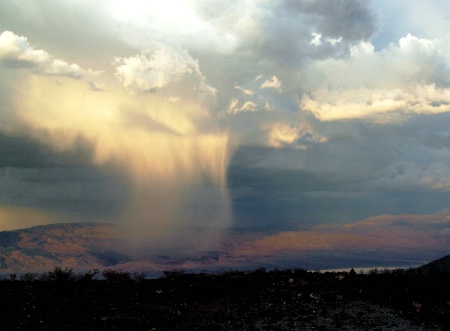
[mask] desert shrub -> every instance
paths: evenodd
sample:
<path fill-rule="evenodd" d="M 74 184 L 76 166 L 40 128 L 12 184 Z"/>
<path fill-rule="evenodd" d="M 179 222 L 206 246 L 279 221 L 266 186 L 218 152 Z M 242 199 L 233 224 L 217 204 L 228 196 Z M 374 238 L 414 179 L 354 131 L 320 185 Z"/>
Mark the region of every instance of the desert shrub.
<path fill-rule="evenodd" d="M 401 275 L 405 272 L 404 269 L 400 268 L 397 268 L 393 270 L 392 273 L 396 275 Z"/>
<path fill-rule="evenodd" d="M 32 281 L 36 279 L 38 275 L 39 274 L 31 272 L 27 272 L 21 275 L 20 274 L 19 280 L 22 281 Z"/>
<path fill-rule="evenodd" d="M 76 277 L 77 280 L 82 281 L 92 281 L 95 276 L 99 273 L 99 270 L 97 269 L 92 269 L 94 270 L 89 270 L 83 273 L 78 273 Z"/>
<path fill-rule="evenodd" d="M 107 269 L 102 272 L 102 276 L 106 279 L 104 280 L 113 281 L 129 281 L 131 278 L 130 273 L 125 271 L 119 270 L 118 270 Z"/>
<path fill-rule="evenodd" d="M 147 277 L 146 276 L 145 273 L 141 272 L 134 272 L 132 277 L 133 279 L 138 281 L 143 280 Z"/>
<path fill-rule="evenodd" d="M 300 268 L 294 268 L 293 271 L 293 273 L 298 274 L 305 274 L 308 272 L 304 269 Z"/>
<path fill-rule="evenodd" d="M 390 274 L 391 272 L 392 271 L 387 268 L 385 268 L 381 271 L 383 275 L 384 274 Z"/>
<path fill-rule="evenodd" d="M 246 272 L 241 270 L 235 270 L 229 269 L 231 270 L 224 272 L 226 273 L 221 274 L 226 277 L 237 278 L 243 278 L 246 274 Z"/>
<path fill-rule="evenodd" d="M 254 279 L 260 279 L 266 276 L 267 272 L 266 268 L 262 267 L 261 267 L 254 270 L 246 272 L 246 274 Z"/>
<path fill-rule="evenodd" d="M 183 270 L 174 270 L 170 271 L 163 271 L 163 275 L 164 274 L 166 278 L 170 278 L 173 279 L 185 275 L 185 271 Z"/>
<path fill-rule="evenodd" d="M 44 273 L 39 274 L 36 279 L 36 280 L 41 281 L 50 281 L 49 274 L 48 272 L 44 272 Z"/>
<path fill-rule="evenodd" d="M 60 267 L 56 267 L 51 271 L 47 272 L 40 280 L 55 281 L 70 281 L 75 279 L 75 276 L 72 269 L 67 268 L 63 269 Z"/>
<path fill-rule="evenodd" d="M 374 269 L 370 269 L 369 272 L 370 275 L 376 275 L 377 274 L 379 270 L 376 268 L 372 268 Z"/>

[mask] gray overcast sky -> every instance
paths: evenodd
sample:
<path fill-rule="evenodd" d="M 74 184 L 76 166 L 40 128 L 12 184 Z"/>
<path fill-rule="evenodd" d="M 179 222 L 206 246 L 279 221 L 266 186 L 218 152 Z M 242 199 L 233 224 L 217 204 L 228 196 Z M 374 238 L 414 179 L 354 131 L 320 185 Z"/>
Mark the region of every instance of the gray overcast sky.
<path fill-rule="evenodd" d="M 318 223 L 346 223 L 381 214 L 429 214 L 449 210 L 450 172 L 450 5 L 448 1 L 322 1 L 183 1 L 145 2 L 129 0 L 99 1 L 0 1 L 0 230 L 57 222 L 92 221 L 126 222 L 138 233 L 162 233 L 177 225 L 259 227 L 270 229 L 295 229 Z"/>

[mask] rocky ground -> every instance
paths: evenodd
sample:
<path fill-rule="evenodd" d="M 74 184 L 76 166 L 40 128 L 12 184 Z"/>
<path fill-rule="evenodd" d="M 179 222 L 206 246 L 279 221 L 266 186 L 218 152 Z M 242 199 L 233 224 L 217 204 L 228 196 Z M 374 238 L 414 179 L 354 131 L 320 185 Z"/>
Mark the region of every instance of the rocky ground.
<path fill-rule="evenodd" d="M 5 330 L 169 330 L 321 330 L 450 330 L 450 274 L 429 274 L 410 272 L 394 272 L 363 275 L 344 273 L 314 273 L 301 270 L 273 271 L 256 270 L 252 272 L 230 272 L 220 275 L 196 274 L 184 274 L 180 272 L 170 272 L 160 279 L 117 281 L 96 280 L 84 281 L 0 281 L 0 329 Z"/>

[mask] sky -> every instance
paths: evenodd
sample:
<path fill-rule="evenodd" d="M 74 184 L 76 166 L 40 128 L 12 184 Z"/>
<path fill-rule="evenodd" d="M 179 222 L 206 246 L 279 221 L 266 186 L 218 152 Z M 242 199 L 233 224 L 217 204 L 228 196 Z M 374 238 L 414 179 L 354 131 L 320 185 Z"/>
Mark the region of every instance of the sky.
<path fill-rule="evenodd" d="M 0 5 L 0 231 L 59 222 L 117 222 L 126 225 L 124 231 L 133 237 L 156 238 L 182 226 L 254 228 L 276 230 L 295 230 L 319 224 L 350 223 L 376 215 L 405 213 L 419 215 L 447 212 L 450 206 L 450 6 L 449 1 L 389 0 L 365 1 L 350 0 L 222 1 L 53 0 L 1 0 Z"/>

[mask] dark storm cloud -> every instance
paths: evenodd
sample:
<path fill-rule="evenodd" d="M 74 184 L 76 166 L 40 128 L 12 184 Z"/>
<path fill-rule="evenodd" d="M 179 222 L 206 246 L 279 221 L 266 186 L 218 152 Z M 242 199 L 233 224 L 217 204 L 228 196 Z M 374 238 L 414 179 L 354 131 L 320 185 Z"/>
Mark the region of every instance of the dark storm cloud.
<path fill-rule="evenodd" d="M 372 13 L 369 1 L 352 1 L 344 0 L 342 1 L 290 1 L 282 2 L 278 8 L 265 20 L 262 45 L 259 53 L 270 57 L 277 62 L 281 61 L 286 65 L 291 65 L 304 61 L 305 57 L 316 59 L 331 57 L 342 57 L 348 55 L 352 44 L 369 39 L 377 30 L 377 21 Z M 319 37 L 317 44 L 312 43 L 314 36 Z"/>
<path fill-rule="evenodd" d="M 229 184 L 236 219 L 243 224 L 254 226 L 288 228 L 310 223 L 341 223 L 366 218 L 380 212 L 393 214 L 410 213 L 425 214 L 448 209 L 448 195 L 450 191 L 450 156 L 448 152 L 450 131 L 446 125 L 450 120 L 450 114 L 414 117 L 404 123 L 387 125 L 362 123 L 357 121 L 334 124 L 327 142 L 315 145 L 306 150 L 241 147 L 237 152 L 231 163 L 229 171 Z"/>
<path fill-rule="evenodd" d="M 213 211 L 223 210 L 228 223 L 228 193 L 233 201 L 235 225 L 246 224 L 283 228 L 318 222 L 346 222 L 378 214 L 404 212 L 430 213 L 447 208 L 445 198 L 450 190 L 450 133 L 446 126 L 450 109 L 448 21 L 442 19 L 444 4 L 414 1 L 407 9 L 401 2 L 344 0 L 340 1 L 185 1 L 143 2 L 135 0 L 97 1 L 0 1 L 0 32 L 9 31 L 0 46 L 0 98 L 2 189 L 0 205 L 30 205 L 49 210 L 69 210 L 88 215 L 110 213 L 122 218 L 120 200 L 137 200 L 127 208 L 146 207 L 130 217 L 143 215 L 155 225 L 166 222 L 176 212 L 176 219 L 199 218 L 197 211 L 206 210 L 204 221 L 221 217 Z M 126 184 L 131 178 L 137 188 L 131 199 Z M 119 171 L 109 173 L 111 159 L 121 164 Z M 209 186 L 206 178 L 217 181 L 216 191 Z M 407 22 L 408 29 L 400 29 L 396 21 Z M 374 45 L 374 36 L 381 36 L 384 42 Z M 230 192 L 224 187 L 226 171 Z"/>
<path fill-rule="evenodd" d="M 298 151 L 295 158 L 292 151 L 287 151 L 268 149 L 256 149 L 241 147 L 230 165 L 229 176 L 229 185 L 236 219 L 240 222 L 254 226 L 285 228 L 292 228 L 304 224 L 332 222 L 346 222 L 370 216 L 371 200 L 375 201 L 376 193 L 365 190 L 364 185 L 369 183 L 375 176 L 374 172 L 381 172 L 375 165 L 370 164 L 370 160 L 364 160 L 367 155 L 362 147 L 358 152 L 354 148 L 352 152 L 343 150 L 340 156 L 323 149 L 315 151 Z M 259 162 L 267 163 L 267 159 L 275 159 L 270 167 L 258 167 Z M 372 170 L 364 169 L 361 161 L 370 166 Z M 286 167 L 274 167 L 275 164 L 284 164 Z M 378 162 L 385 163 L 386 159 Z"/>
<path fill-rule="evenodd" d="M 0 134 L 0 205 L 22 206 L 48 212 L 69 212 L 79 217 L 83 220 L 105 218 L 121 211 L 124 206 L 126 198 L 126 183 L 112 172 L 102 171 L 90 165 L 91 152 L 87 146 L 80 141 L 77 148 L 69 151 L 58 153 L 48 147 L 30 139 L 19 137 L 13 137 Z"/>
<path fill-rule="evenodd" d="M 379 213 L 396 214 L 408 213 L 417 214 L 431 213 L 448 209 L 448 192 L 426 191 L 418 188 L 414 189 L 401 185 L 387 189 L 374 188 L 371 180 L 354 182 L 353 185 L 347 182 L 341 182 L 335 177 L 326 178 L 305 171 L 256 169 L 243 169 L 232 163 L 229 172 L 229 184 L 232 200 L 236 226 L 243 226 L 285 229 L 294 229 L 308 224 L 327 223 L 347 223 L 370 217 Z"/>
<path fill-rule="evenodd" d="M 346 40 L 358 41 L 363 40 L 368 40 L 377 30 L 377 20 L 371 7 L 371 1 L 351 0 L 347 0 L 329 1 L 325 0 L 311 1 L 300 1 L 291 0 L 282 2 L 282 6 L 286 13 L 303 13 L 311 15 L 310 19 L 317 27 L 317 32 L 323 33 L 326 37 L 337 38 L 341 37 Z"/>
<path fill-rule="evenodd" d="M 78 140 L 74 149 L 58 153 L 56 153 L 48 146 L 38 142 L 30 138 L 15 135 L 11 136 L 0 132 L 0 153 L 2 157 L 0 161 L 0 167 L 39 168 L 54 166 L 81 166 L 89 164 L 92 152 L 88 144 L 81 139 Z"/>

